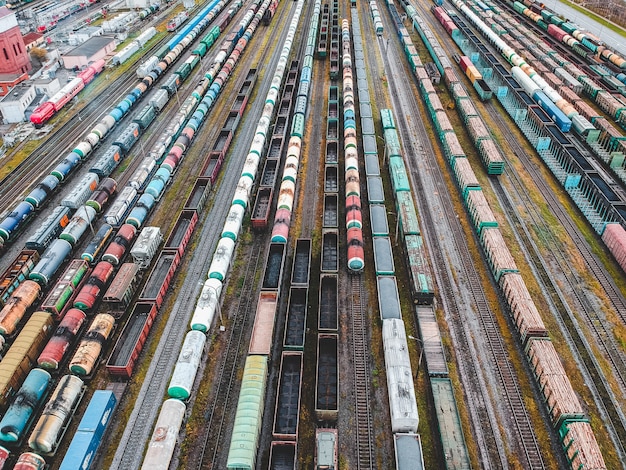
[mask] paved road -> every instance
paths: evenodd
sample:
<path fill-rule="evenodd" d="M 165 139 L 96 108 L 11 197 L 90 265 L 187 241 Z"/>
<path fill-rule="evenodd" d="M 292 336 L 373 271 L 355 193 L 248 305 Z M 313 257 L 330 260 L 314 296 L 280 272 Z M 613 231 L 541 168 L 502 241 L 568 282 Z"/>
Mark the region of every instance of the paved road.
<path fill-rule="evenodd" d="M 543 0 L 546 6 L 557 13 L 562 14 L 583 28 L 598 36 L 614 49 L 626 57 L 626 32 L 623 36 L 600 24 L 594 20 L 564 3 L 558 0 Z"/>

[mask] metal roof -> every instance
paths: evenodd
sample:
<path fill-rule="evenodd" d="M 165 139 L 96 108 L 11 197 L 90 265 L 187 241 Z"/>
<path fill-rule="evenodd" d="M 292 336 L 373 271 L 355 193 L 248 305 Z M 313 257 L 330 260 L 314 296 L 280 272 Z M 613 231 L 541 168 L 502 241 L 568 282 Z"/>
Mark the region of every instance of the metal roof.
<path fill-rule="evenodd" d="M 79 46 L 78 46 L 67 53 L 63 54 L 63 57 L 73 57 L 80 56 L 91 57 L 99 51 L 115 40 L 114 37 L 108 36 L 95 36 L 97 37 L 92 37 Z"/>

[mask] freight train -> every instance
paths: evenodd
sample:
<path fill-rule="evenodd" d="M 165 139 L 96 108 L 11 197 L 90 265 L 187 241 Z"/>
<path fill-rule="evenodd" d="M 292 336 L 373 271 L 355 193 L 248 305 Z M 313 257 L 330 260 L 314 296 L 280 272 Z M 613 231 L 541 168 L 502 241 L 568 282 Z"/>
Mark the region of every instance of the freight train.
<path fill-rule="evenodd" d="M 554 345 L 550 340 L 546 328 L 500 231 L 498 224 L 480 187 L 475 184 L 475 178 L 465 172 L 473 172 L 469 166 L 463 173 L 456 171 L 456 160 L 466 158 L 460 145 L 453 147 L 446 143 L 445 134 L 439 134 L 440 139 L 465 205 L 470 220 L 476 232 L 491 272 L 505 297 L 511 319 L 548 407 L 552 423 L 560 438 L 563 449 L 572 469 L 587 466 L 591 468 L 606 468 L 598 445 L 586 415 L 558 358 Z M 431 110 L 428 79 L 416 70 L 423 67 L 420 62 L 413 74 L 418 78 L 420 93 Z M 404 8 L 413 21 L 421 20 L 414 7 L 409 4 Z M 451 69 L 445 79 L 452 82 L 459 80 Z M 431 111 L 429 115 L 437 128 L 439 116 Z"/>
<path fill-rule="evenodd" d="M 298 2 L 279 61 L 259 124 L 238 185 L 233 200 L 233 205 L 248 207 L 249 193 L 260 163 L 261 153 L 265 147 L 265 137 L 269 129 L 274 106 L 277 100 L 279 89 L 286 67 L 289 53 L 303 6 L 303 2 Z M 212 260 L 207 277 L 212 283 L 208 288 L 210 298 L 204 299 L 203 293 L 198 303 L 203 303 L 203 309 L 197 309 L 191 322 L 192 330 L 210 331 L 215 311 L 218 307 L 220 293 L 222 284 L 230 267 L 235 242 L 233 238 L 237 239 L 241 224 L 230 218 L 229 227 L 224 227 L 223 234 Z M 176 439 L 164 441 L 160 437 L 166 431 L 168 435 L 176 436 L 181 427 L 185 408 L 184 402 L 170 398 L 164 403 L 147 451 L 142 468 L 150 468 L 154 462 L 170 462 Z M 252 370 L 247 364 L 244 376 L 254 375 L 253 382 L 258 377 L 266 377 L 267 357 L 253 356 L 259 358 Z M 249 27 L 245 34 L 249 38 L 263 16 L 266 8 L 276 9 L 276 0 L 264 2 L 254 18 L 254 24 Z M 188 385 L 172 380 L 168 388 L 175 394 L 187 395 Z M 200 340 L 195 347 L 205 347 Z M 243 212 L 237 211 L 241 217 Z M 190 379 L 185 378 L 185 384 Z"/>
<path fill-rule="evenodd" d="M 156 66 L 106 115 L 100 121 L 70 153 L 69 152 L 32 193 L 36 192 L 37 207 L 28 201 L 28 195 L 0 224 L 0 237 L 4 243 L 14 240 L 18 233 L 32 217 L 36 209 L 48 201 L 61 182 L 65 181 L 69 176 L 94 150 L 130 110 L 175 62 L 191 43 L 210 23 L 226 4 L 226 0 L 212 0 L 190 23 L 156 53 Z M 102 173 L 111 172 L 139 138 L 140 126 L 136 123 L 131 123 L 119 135 L 117 139 L 96 165 L 95 171 L 102 167 Z M 175 88 L 168 87 L 168 94 L 173 95 L 181 81 L 189 75 L 192 66 L 183 64 L 175 73 Z M 211 44 L 234 15 L 237 6 L 230 8 L 229 17 L 218 26 L 214 27 L 206 38 Z M 207 52 L 204 48 L 204 53 L 194 59 L 195 66 L 202 55 Z M 49 176 L 54 176 L 59 182 L 54 182 Z M 121 148 L 112 150 L 115 145 Z M 210 79 L 216 78 L 214 74 Z"/>

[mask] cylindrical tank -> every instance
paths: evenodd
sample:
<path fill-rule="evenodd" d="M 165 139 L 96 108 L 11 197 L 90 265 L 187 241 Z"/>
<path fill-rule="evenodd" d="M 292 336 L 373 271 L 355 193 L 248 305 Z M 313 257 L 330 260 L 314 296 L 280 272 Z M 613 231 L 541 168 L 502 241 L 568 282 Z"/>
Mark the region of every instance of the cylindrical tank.
<path fill-rule="evenodd" d="M 176 364 L 168 389 L 168 393 L 170 397 L 182 400 L 186 400 L 190 397 L 191 392 L 206 340 L 206 336 L 202 331 L 192 330 L 187 333 Z"/>
<path fill-rule="evenodd" d="M 214 315 L 219 303 L 222 287 L 222 281 L 212 278 L 214 279 L 207 279 L 205 282 L 199 298 L 196 304 L 193 316 L 190 324 L 192 329 L 204 332 L 208 332 L 212 324 Z"/>
<path fill-rule="evenodd" d="M 223 228 L 222 237 L 226 237 L 230 238 L 235 241 L 236 241 L 242 225 L 245 212 L 244 206 L 237 205 L 232 205 Z"/>
<path fill-rule="evenodd" d="M 110 314 L 98 314 L 95 317 L 79 346 L 70 363 L 69 368 L 72 373 L 82 376 L 89 375 L 92 371 L 95 364 L 102 350 L 102 346 L 107 340 L 114 326 L 115 320 Z"/>
<path fill-rule="evenodd" d="M 26 280 L 18 286 L 9 298 L 0 312 L 0 334 L 4 336 L 11 336 L 15 331 L 17 326 L 23 317 L 29 307 L 33 305 L 38 298 L 41 292 L 41 287 L 37 282 L 30 280 Z"/>
<path fill-rule="evenodd" d="M 60 380 L 44 409 L 42 414 L 34 428 L 29 438 L 29 447 L 34 450 L 43 453 L 51 453 L 55 451 L 58 446 L 59 442 L 64 426 L 69 420 L 82 395 L 84 383 L 81 379 L 73 375 L 64 375 Z"/>
<path fill-rule="evenodd" d="M 38 365 L 42 368 L 49 370 L 57 370 L 66 353 L 76 337 L 82 326 L 86 318 L 85 312 L 72 307 L 65 315 L 54 333 L 44 348 L 37 361 Z"/>
<path fill-rule="evenodd" d="M 126 220 L 126 223 L 132 225 L 138 229 L 142 226 L 145 220 L 155 203 L 155 199 L 152 195 L 144 193 L 139 199 L 135 206 L 131 211 L 129 215 Z"/>
<path fill-rule="evenodd" d="M 104 291 L 109 280 L 113 274 L 114 268 L 112 264 L 106 261 L 102 261 L 96 265 L 91 275 L 85 284 L 81 289 L 74 300 L 73 307 L 80 309 L 86 312 L 92 309 L 100 296 Z"/>
<path fill-rule="evenodd" d="M 25 201 L 30 203 L 36 208 L 38 208 L 46 201 L 48 197 L 56 188 L 59 184 L 58 178 L 52 175 L 48 175 L 39 183 L 35 189 L 34 189 L 25 197 Z"/>
<path fill-rule="evenodd" d="M 348 268 L 352 271 L 361 272 L 364 267 L 364 255 L 362 229 L 355 227 L 347 229 L 348 255 Z"/>
<path fill-rule="evenodd" d="M 111 196 L 115 193 L 117 187 L 117 183 L 114 179 L 110 178 L 104 178 L 100 183 L 96 190 L 85 204 L 95 209 L 98 213 L 101 212 Z"/>
<path fill-rule="evenodd" d="M 28 375 L 16 395 L 15 399 L 8 409 L 0 422 L 0 440 L 9 443 L 18 443 L 27 431 L 31 423 L 31 418 L 33 414 L 39 406 L 43 399 L 50 381 L 51 377 L 49 373 L 41 369 L 35 368 Z"/>
<path fill-rule="evenodd" d="M 55 176 L 59 181 L 63 181 L 68 174 L 77 166 L 81 159 L 79 155 L 74 152 L 70 152 L 51 172 L 51 175 Z"/>
<path fill-rule="evenodd" d="M 30 202 L 22 201 L 15 208 L 0 224 L 0 237 L 7 241 L 23 222 L 31 215 L 34 210 L 34 206 Z"/>
<path fill-rule="evenodd" d="M 81 206 L 76 212 L 68 224 L 59 236 L 60 239 L 68 241 L 73 245 L 77 243 L 91 225 L 91 222 L 95 219 L 96 211 L 93 207 L 87 206 Z"/>
<path fill-rule="evenodd" d="M 29 274 L 29 279 L 36 281 L 41 285 L 46 286 L 72 250 L 72 246 L 68 241 L 60 239 L 55 239 L 44 253 L 39 262 Z"/>
<path fill-rule="evenodd" d="M 46 467 L 46 463 L 44 459 L 40 456 L 31 452 L 27 452 L 20 455 L 14 467 L 14 470 L 42 470 Z"/>
<path fill-rule="evenodd" d="M 99 252 L 106 243 L 113 231 L 113 229 L 111 225 L 104 223 L 100 228 L 82 254 L 81 258 L 85 260 L 89 263 L 93 263 L 95 260 Z"/>
<path fill-rule="evenodd" d="M 102 257 L 102 261 L 109 261 L 112 265 L 117 266 L 120 262 L 126 252 L 130 247 L 132 241 L 136 235 L 136 229 L 134 225 L 128 224 L 123 224 L 118 231 L 112 242 L 110 243 Z"/>
<path fill-rule="evenodd" d="M 230 238 L 223 237 L 219 241 L 209 269 L 209 278 L 214 278 L 223 281 L 225 278 L 230 266 L 235 245 L 235 241 Z"/>
<path fill-rule="evenodd" d="M 179 400 L 170 398 L 164 402 L 157 420 L 154 431 L 150 440 L 148 446 L 141 470 L 152 470 L 162 465 L 164 461 L 169 462 L 174 451 L 186 409 L 185 404 Z"/>

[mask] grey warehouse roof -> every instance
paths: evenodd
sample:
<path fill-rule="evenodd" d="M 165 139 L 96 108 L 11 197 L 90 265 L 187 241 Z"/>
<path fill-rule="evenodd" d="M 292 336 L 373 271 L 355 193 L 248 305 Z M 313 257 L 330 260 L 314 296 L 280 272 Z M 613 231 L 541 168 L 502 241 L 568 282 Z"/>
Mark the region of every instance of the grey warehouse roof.
<path fill-rule="evenodd" d="M 107 45 L 115 40 L 113 36 L 95 36 L 97 37 L 92 37 L 83 43 L 67 53 L 62 55 L 65 57 L 76 56 L 83 56 L 88 57 L 92 56 L 97 52 L 102 49 Z"/>

